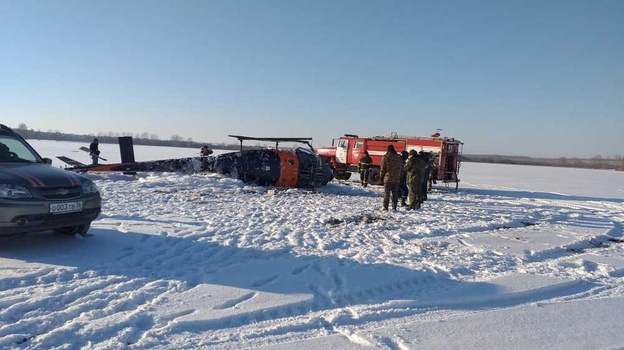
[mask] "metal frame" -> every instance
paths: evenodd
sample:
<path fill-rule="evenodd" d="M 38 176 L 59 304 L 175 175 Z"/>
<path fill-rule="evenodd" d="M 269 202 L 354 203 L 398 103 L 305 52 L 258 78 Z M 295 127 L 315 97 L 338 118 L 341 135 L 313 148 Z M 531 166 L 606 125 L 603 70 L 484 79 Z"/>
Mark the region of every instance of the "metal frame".
<path fill-rule="evenodd" d="M 275 142 L 275 145 L 276 151 L 280 142 L 296 142 L 303 143 L 309 146 L 312 151 L 315 151 L 311 143 L 312 138 L 290 138 L 268 137 L 255 137 L 236 135 L 228 135 L 228 137 L 232 137 L 238 139 L 240 143 L 240 151 L 242 154 L 243 148 L 243 141 L 247 141 L 251 140 L 256 141 Z"/>

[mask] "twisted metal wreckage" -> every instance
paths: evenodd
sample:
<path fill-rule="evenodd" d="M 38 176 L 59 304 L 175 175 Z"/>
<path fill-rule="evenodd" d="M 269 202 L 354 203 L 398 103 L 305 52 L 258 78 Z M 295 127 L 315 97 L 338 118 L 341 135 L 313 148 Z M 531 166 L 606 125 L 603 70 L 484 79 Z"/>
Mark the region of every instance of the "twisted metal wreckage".
<path fill-rule="evenodd" d="M 213 172 L 237 178 L 248 184 L 292 188 L 311 188 L 324 186 L 333 179 L 333 169 L 316 154 L 310 142 L 312 138 L 277 138 L 251 137 L 235 135 L 227 135 L 239 140 L 241 146 L 240 151 L 227 153 L 215 156 L 205 156 L 138 162 L 134 161 L 134 154 L 131 136 L 119 138 L 122 162 L 113 164 L 85 165 L 67 157 L 62 156 L 56 157 L 71 166 L 68 170 L 79 172 L 123 172 L 127 173 L 138 172 Z M 243 141 L 256 141 L 275 142 L 275 149 L 243 149 Z M 278 148 L 279 142 L 290 142 L 306 144 L 309 148 L 299 147 L 292 150 L 282 150 Z"/>

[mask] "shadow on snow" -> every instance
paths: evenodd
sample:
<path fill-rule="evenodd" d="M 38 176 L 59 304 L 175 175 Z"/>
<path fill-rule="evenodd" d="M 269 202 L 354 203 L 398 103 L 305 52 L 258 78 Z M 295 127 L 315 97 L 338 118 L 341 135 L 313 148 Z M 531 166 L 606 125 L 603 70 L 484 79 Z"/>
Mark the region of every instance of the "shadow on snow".
<path fill-rule="evenodd" d="M 624 199 L 581 196 L 560 194 L 556 193 L 544 192 L 522 191 L 493 189 L 460 189 L 458 193 L 463 193 L 487 196 L 496 196 L 514 198 L 539 199 L 571 201 L 578 201 L 582 202 L 593 201 L 620 203 L 624 203 Z"/>
<path fill-rule="evenodd" d="M 295 256 L 288 250 L 261 250 L 222 245 L 197 239 L 159 236 L 136 233 L 123 233 L 113 230 L 95 228 L 91 230 L 94 235 L 84 239 L 50 234 L 34 234 L 2 242 L 0 257 L 52 265 L 56 268 L 76 269 L 74 275 L 83 272 L 104 278 L 113 277 L 129 280 L 139 279 L 146 284 L 152 281 L 168 280 L 181 282 L 183 291 L 212 285 L 236 288 L 230 299 L 211 308 L 215 310 L 232 309 L 260 292 L 273 293 L 296 301 L 276 306 L 279 310 L 264 319 L 304 315 L 311 312 L 365 304 L 381 305 L 401 301 L 401 307 L 387 306 L 387 310 L 396 310 L 382 318 L 410 315 L 434 309 L 485 309 L 493 307 L 507 306 L 550 298 L 579 291 L 572 289 L 538 291 L 534 293 L 501 298 L 502 292 L 499 285 L 485 282 L 464 282 L 451 279 L 447 274 L 429 270 L 414 270 L 389 264 L 364 264 L 332 256 Z M 254 317 L 241 318 L 239 310 L 238 320 L 234 324 L 221 320 L 196 324 L 191 330 L 196 331 L 242 325 L 258 321 L 258 314 L 266 314 L 266 307 L 261 310 L 252 310 Z M 0 287 L 4 290 L 38 284 L 37 277 L 13 276 L 0 279 Z M 366 317 L 346 322 L 367 322 Z M 306 294 L 308 298 L 292 298 Z"/>

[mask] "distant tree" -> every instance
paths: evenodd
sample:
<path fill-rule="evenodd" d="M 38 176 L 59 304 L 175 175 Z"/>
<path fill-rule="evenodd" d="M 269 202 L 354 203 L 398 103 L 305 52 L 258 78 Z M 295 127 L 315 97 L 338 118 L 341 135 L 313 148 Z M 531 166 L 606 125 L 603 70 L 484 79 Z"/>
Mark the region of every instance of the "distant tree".
<path fill-rule="evenodd" d="M 28 130 L 27 125 L 23 123 L 20 123 L 15 131 L 23 137 L 27 139 L 31 138 L 31 136 L 35 134 L 35 132 L 31 130 Z"/>
<path fill-rule="evenodd" d="M 190 137 L 185 140 L 188 142 L 193 142 L 193 139 Z"/>
<path fill-rule="evenodd" d="M 579 158 L 573 158 L 569 160 L 569 162 L 570 166 L 575 167 L 579 167 L 581 166 L 581 162 Z"/>
<path fill-rule="evenodd" d="M 616 156 L 615 159 L 615 169 L 620 171 L 624 171 L 624 156 Z"/>
<path fill-rule="evenodd" d="M 183 139 L 184 138 L 178 135 L 172 135 L 170 139 L 172 141 L 182 141 Z"/>
<path fill-rule="evenodd" d="M 604 169 L 607 162 L 603 158 L 602 156 L 598 155 L 596 155 L 590 159 L 592 169 L 593 168 Z"/>
<path fill-rule="evenodd" d="M 156 134 L 150 134 L 150 137 L 148 137 L 152 140 L 160 140 L 160 137 Z"/>
<path fill-rule="evenodd" d="M 140 137 L 144 139 L 149 139 L 150 137 L 149 133 L 147 132 L 143 132 Z"/>

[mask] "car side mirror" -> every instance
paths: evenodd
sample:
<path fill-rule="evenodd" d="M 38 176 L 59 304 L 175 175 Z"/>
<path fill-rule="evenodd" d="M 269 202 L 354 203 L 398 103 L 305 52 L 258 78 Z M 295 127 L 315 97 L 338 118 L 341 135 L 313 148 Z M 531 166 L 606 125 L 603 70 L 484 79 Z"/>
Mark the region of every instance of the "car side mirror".
<path fill-rule="evenodd" d="M 44 158 L 42 159 L 45 164 L 51 165 L 52 163 L 52 159 L 48 158 Z"/>

